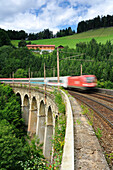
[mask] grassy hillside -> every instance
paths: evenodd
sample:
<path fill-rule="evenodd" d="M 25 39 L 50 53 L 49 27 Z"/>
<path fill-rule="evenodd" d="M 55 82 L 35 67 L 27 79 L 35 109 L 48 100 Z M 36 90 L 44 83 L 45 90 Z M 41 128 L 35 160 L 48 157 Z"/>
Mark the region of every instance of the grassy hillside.
<path fill-rule="evenodd" d="M 70 48 L 74 48 L 76 47 L 76 43 L 83 42 L 88 42 L 93 38 L 95 38 L 97 42 L 101 42 L 102 44 L 106 43 L 107 40 L 110 40 L 113 44 L 113 27 L 108 27 L 110 28 L 101 28 L 96 30 L 92 30 L 85 32 L 77 34 L 71 35 L 73 36 L 69 36 L 58 38 L 49 39 L 37 40 L 31 41 L 33 45 L 34 44 L 48 44 L 55 45 L 56 47 L 60 45 L 67 46 L 67 44 Z M 18 44 L 19 40 L 12 40 L 12 44 L 16 46 L 18 46 Z"/>

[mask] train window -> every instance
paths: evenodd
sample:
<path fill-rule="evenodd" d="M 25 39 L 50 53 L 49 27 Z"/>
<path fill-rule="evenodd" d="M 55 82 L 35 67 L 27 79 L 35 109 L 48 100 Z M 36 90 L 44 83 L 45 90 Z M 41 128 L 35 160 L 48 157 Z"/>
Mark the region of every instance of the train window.
<path fill-rule="evenodd" d="M 47 81 L 52 83 L 53 82 L 57 82 L 57 80 L 51 80 Z"/>
<path fill-rule="evenodd" d="M 0 80 L 0 81 L 5 82 L 12 82 L 12 80 Z"/>
<path fill-rule="evenodd" d="M 95 81 L 95 78 L 93 77 L 86 77 L 86 79 L 87 83 L 91 83 Z"/>
<path fill-rule="evenodd" d="M 28 82 L 28 80 L 14 80 L 14 82 Z"/>
<path fill-rule="evenodd" d="M 56 83 L 59 81 L 57 80 L 50 80 L 47 82 Z M 60 83 L 62 83 L 62 80 L 60 80 Z"/>
<path fill-rule="evenodd" d="M 44 80 L 29 80 L 32 82 L 44 82 Z"/>

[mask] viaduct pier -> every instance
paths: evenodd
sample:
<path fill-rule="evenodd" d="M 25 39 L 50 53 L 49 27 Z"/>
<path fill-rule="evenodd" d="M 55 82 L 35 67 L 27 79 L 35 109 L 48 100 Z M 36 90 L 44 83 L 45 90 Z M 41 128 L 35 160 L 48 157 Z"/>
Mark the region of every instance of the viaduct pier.
<path fill-rule="evenodd" d="M 100 146 L 97 138 L 91 126 L 88 124 L 87 119 L 84 114 L 83 116 L 81 113 L 81 109 L 77 102 L 73 97 L 68 95 L 64 92 L 62 90 L 62 96 L 64 100 L 66 107 L 66 125 L 65 142 L 63 151 L 63 155 L 61 167 L 61 170 L 80 170 L 78 169 L 87 170 L 109 170 L 109 167 L 103 154 L 102 150 Z M 54 97 L 50 92 L 54 90 L 51 87 L 47 88 L 46 99 L 45 97 L 44 88 L 39 89 L 33 88 L 26 87 L 22 85 L 23 86 L 17 85 L 12 85 L 12 87 L 16 95 L 20 97 L 23 114 L 23 117 L 25 121 L 25 124 L 28 130 L 28 133 L 32 134 L 36 134 L 40 138 L 40 142 L 44 144 L 43 147 L 43 153 L 46 158 L 50 161 L 52 160 L 52 155 L 49 154 L 52 150 L 52 148 L 51 139 L 54 134 L 54 131 L 56 119 L 58 115 L 58 108 L 55 102 Z M 77 120 L 80 120 L 81 124 L 77 123 Z"/>

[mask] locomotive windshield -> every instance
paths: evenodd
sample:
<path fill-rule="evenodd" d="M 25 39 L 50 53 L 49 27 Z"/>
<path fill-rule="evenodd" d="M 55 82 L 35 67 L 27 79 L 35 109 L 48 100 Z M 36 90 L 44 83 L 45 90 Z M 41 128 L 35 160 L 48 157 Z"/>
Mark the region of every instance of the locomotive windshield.
<path fill-rule="evenodd" d="M 87 83 L 91 83 L 95 82 L 95 77 L 86 77 L 86 81 Z"/>

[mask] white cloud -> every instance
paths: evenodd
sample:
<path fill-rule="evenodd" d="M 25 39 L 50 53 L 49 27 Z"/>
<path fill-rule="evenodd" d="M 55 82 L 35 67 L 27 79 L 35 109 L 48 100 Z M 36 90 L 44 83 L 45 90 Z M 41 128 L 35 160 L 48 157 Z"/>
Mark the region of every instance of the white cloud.
<path fill-rule="evenodd" d="M 102 1 L 102 0 L 101 1 L 97 1 L 97 3 L 93 3 L 93 5 L 87 10 L 87 14 L 82 18 L 85 20 L 91 19 L 98 16 L 98 15 L 101 16 L 113 15 L 113 7 L 112 9 L 113 5 L 113 1 L 109 0 Z"/>
<path fill-rule="evenodd" d="M 82 20 L 84 20 L 91 19 L 99 15 L 104 15 L 106 16 L 107 14 L 111 15 L 113 14 L 113 10 L 112 5 L 113 7 L 113 1 L 111 0 L 90 0 L 92 1 L 86 0 L 9 0 L 7 1 L 1 0 L 0 5 L 0 27 L 7 30 L 9 29 L 16 30 L 24 30 L 28 33 L 35 32 L 43 31 L 43 30 L 48 28 L 55 33 L 58 31 L 59 27 L 63 27 L 63 25 L 67 25 L 70 26 L 75 25 L 75 29 L 78 23 Z M 62 6 L 65 1 L 65 7 Z"/>

